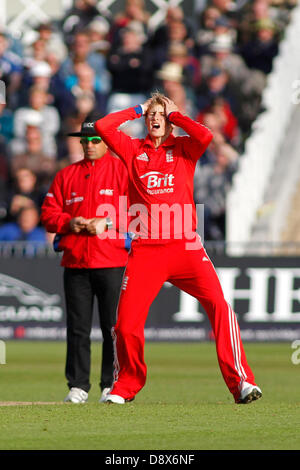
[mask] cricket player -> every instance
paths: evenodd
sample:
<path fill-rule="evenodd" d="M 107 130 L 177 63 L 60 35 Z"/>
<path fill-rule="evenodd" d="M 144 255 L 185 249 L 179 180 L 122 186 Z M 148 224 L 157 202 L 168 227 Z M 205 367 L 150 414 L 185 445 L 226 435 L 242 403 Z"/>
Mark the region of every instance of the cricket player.
<path fill-rule="evenodd" d="M 149 307 L 166 280 L 199 300 L 208 315 L 215 337 L 219 365 L 226 384 L 236 403 L 249 403 L 261 397 L 262 393 L 247 362 L 235 313 L 225 299 L 215 270 L 196 232 L 196 211 L 193 199 L 193 177 L 196 163 L 210 143 L 213 137 L 209 129 L 180 113 L 175 103 L 162 94 L 156 93 L 143 104 L 108 115 L 95 123 L 95 130 L 107 144 L 126 164 L 129 176 L 129 197 L 131 209 L 140 210 L 140 215 L 123 280 L 117 314 L 117 321 L 113 331 L 115 343 L 115 381 L 106 402 L 122 404 L 133 399 L 145 384 L 147 369 L 144 359 L 144 329 Z M 148 134 L 145 139 L 132 139 L 118 129 L 125 121 L 138 119 L 144 116 Z M 179 126 L 187 135 L 175 137 L 172 133 L 173 126 Z"/>
<path fill-rule="evenodd" d="M 83 159 L 66 167 L 57 173 L 42 206 L 41 220 L 48 232 L 59 234 L 58 251 L 64 251 L 61 264 L 64 268 L 64 289 L 66 302 L 67 324 L 67 353 L 65 370 L 69 392 L 65 399 L 66 402 L 83 403 L 87 401 L 90 388 L 90 364 L 91 360 L 90 339 L 94 298 L 98 300 L 99 319 L 103 338 L 100 386 L 102 392 L 100 402 L 103 402 L 113 383 L 114 361 L 114 349 L 111 330 L 116 321 L 116 311 L 124 269 L 128 259 L 127 238 L 116 232 L 119 228 L 119 196 L 127 197 L 128 178 L 126 167 L 119 159 L 110 155 L 107 146 L 94 130 L 94 121 L 89 117 L 82 123 L 81 131 L 69 134 L 80 139 L 84 157 Z M 108 214 L 115 214 L 114 219 L 106 216 L 105 208 L 116 209 Z M 97 234 L 108 231 L 110 236 L 100 238 Z"/>

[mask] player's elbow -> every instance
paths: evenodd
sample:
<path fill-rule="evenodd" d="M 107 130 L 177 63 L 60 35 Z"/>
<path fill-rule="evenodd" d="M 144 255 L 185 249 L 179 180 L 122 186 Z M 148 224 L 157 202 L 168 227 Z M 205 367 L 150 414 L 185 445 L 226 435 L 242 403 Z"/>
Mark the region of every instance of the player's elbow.
<path fill-rule="evenodd" d="M 213 138 L 213 135 L 211 131 L 206 127 L 202 125 L 201 126 L 201 142 L 203 146 L 203 147 L 207 148 L 208 146 L 211 142 Z"/>
<path fill-rule="evenodd" d="M 208 146 L 211 142 L 213 138 L 213 136 L 212 132 L 208 129 L 207 128 L 207 133 L 205 137 L 205 145 Z"/>
<path fill-rule="evenodd" d="M 98 135 L 102 137 L 106 132 L 108 128 L 108 126 L 106 123 L 106 122 L 105 118 L 100 118 L 102 119 L 97 120 L 94 125 L 95 130 Z"/>

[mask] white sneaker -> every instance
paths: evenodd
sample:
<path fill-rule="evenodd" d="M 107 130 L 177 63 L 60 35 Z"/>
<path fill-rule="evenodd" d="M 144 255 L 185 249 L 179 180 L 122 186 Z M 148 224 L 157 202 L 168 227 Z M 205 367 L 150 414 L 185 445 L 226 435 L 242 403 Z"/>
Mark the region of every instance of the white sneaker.
<path fill-rule="evenodd" d="M 72 387 L 64 400 L 64 402 L 80 403 L 84 403 L 87 402 L 88 398 L 88 393 L 81 389 L 80 388 Z"/>
<path fill-rule="evenodd" d="M 258 399 L 262 397 L 262 392 L 260 388 L 256 385 L 253 385 L 246 382 L 243 382 L 240 394 L 240 396 L 237 402 L 239 404 L 247 404 Z"/>
<path fill-rule="evenodd" d="M 100 397 L 99 403 L 104 403 L 106 400 L 107 396 L 108 396 L 111 389 L 112 388 L 104 388 L 102 392 L 101 399 Z"/>
<path fill-rule="evenodd" d="M 119 395 L 109 394 L 106 396 L 105 403 L 123 404 L 125 404 L 125 399 Z"/>

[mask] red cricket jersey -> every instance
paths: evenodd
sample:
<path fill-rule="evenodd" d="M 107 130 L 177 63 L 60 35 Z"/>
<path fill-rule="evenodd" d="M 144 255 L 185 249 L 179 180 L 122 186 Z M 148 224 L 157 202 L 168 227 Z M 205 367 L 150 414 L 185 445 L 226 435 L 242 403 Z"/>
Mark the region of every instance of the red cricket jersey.
<path fill-rule="evenodd" d="M 64 251 L 61 265 L 66 267 L 73 268 L 98 268 L 121 267 L 126 265 L 128 257 L 128 252 L 125 247 L 125 238 L 120 234 L 112 231 L 106 238 L 101 239 L 96 235 L 90 235 L 86 230 L 77 234 L 70 231 L 69 223 L 72 218 L 79 216 L 86 218 L 103 217 L 109 216 L 113 219 L 114 225 L 118 230 L 119 216 L 119 195 L 127 199 L 128 175 L 125 165 L 118 158 L 111 156 L 108 152 L 101 158 L 94 161 L 83 159 L 66 167 L 57 173 L 42 206 L 41 221 L 48 232 L 64 234 L 63 235 L 58 247 Z"/>
<path fill-rule="evenodd" d="M 139 234 L 143 238 L 152 240 L 180 238 L 187 236 L 196 230 L 197 222 L 196 210 L 193 197 L 193 181 L 196 162 L 202 155 L 212 140 L 213 136 L 209 129 L 178 112 L 171 112 L 168 118 L 171 123 L 182 128 L 189 135 L 176 137 L 171 134 L 166 141 L 157 148 L 155 148 L 149 135 L 144 139 L 133 139 L 118 129 L 121 124 L 127 121 L 142 117 L 142 106 L 137 107 L 110 114 L 94 123 L 97 132 L 111 149 L 124 161 L 128 169 L 129 181 L 128 191 L 132 218 L 129 230 Z"/>

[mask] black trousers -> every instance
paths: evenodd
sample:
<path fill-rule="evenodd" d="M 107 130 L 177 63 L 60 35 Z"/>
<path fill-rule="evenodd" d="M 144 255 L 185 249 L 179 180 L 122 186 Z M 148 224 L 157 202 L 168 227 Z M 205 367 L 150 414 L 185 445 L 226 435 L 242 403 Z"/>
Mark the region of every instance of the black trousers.
<path fill-rule="evenodd" d="M 100 325 L 103 337 L 102 350 L 102 358 L 100 376 L 100 386 L 101 390 L 112 385 L 113 381 L 113 371 L 114 351 L 111 330 L 116 321 L 116 310 L 118 305 L 121 283 L 125 267 L 116 268 L 80 269 L 64 268 L 64 287 L 67 317 L 67 348 L 65 372 L 69 388 L 78 387 L 88 392 L 91 386 L 90 381 L 91 349 L 91 333 L 94 301 L 97 297 Z"/>

